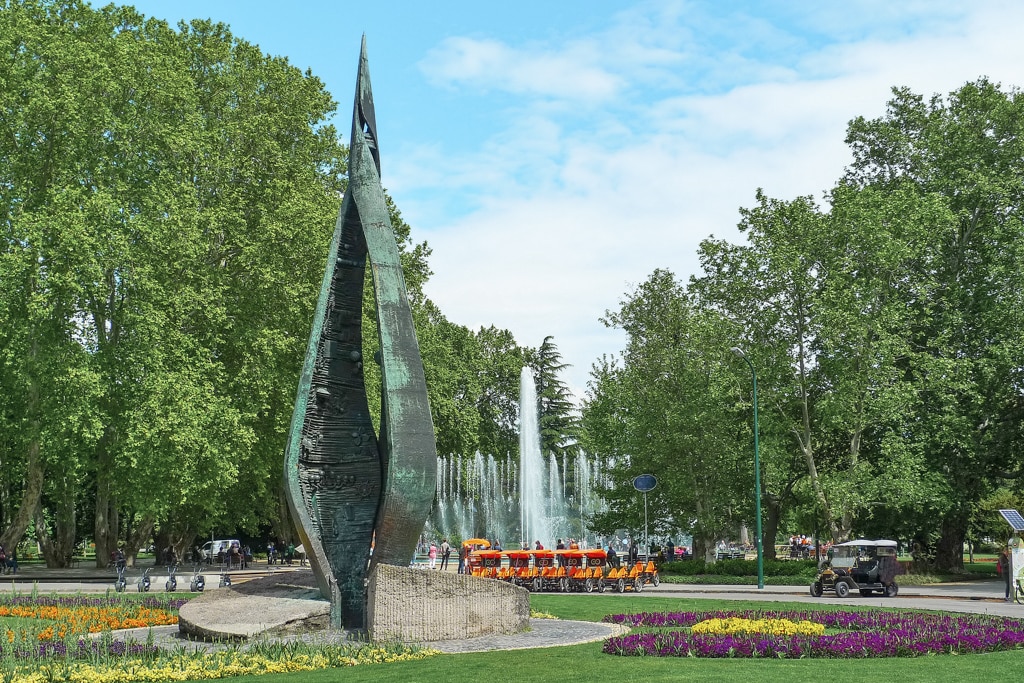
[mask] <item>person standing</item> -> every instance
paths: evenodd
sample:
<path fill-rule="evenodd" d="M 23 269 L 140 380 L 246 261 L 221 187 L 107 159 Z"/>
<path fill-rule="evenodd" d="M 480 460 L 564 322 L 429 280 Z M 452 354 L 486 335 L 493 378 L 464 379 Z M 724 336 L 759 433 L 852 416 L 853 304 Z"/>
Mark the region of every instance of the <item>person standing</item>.
<path fill-rule="evenodd" d="M 447 568 L 449 559 L 451 552 L 451 547 L 446 537 L 444 538 L 440 547 L 441 557 L 440 571 L 445 571 Z"/>
<path fill-rule="evenodd" d="M 429 561 L 428 568 L 431 570 L 436 570 L 436 562 L 438 553 L 438 549 L 436 544 L 432 540 L 429 545 L 428 556 Z"/>
<path fill-rule="evenodd" d="M 1005 593 L 1004 598 L 1006 602 L 1011 602 L 1012 572 L 1012 564 L 1008 547 L 1004 546 L 1001 551 L 997 561 L 997 572 L 1001 574 L 1004 580 L 1005 588 Z"/>

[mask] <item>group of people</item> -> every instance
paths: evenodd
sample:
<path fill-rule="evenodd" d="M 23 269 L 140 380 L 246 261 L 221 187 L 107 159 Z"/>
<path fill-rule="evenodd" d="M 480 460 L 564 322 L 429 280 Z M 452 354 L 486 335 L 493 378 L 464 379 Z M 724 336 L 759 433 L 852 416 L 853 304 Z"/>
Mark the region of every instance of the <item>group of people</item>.
<path fill-rule="evenodd" d="M 287 545 L 281 542 L 280 547 L 272 540 L 268 540 L 267 547 L 267 551 L 268 565 L 277 564 L 292 565 L 297 557 L 301 564 L 305 564 L 304 555 L 300 554 L 296 545 L 290 542 Z"/>
<path fill-rule="evenodd" d="M 812 539 L 804 535 L 794 535 L 789 538 L 790 558 L 800 558 L 807 559 L 810 555 L 813 544 Z"/>
<path fill-rule="evenodd" d="M 428 569 L 435 570 L 445 571 L 447 568 L 452 549 L 447 538 L 444 538 L 439 546 L 433 541 L 431 541 L 427 552 L 428 558 Z M 439 556 L 441 559 L 439 568 L 437 562 Z M 461 572 L 462 562 L 460 558 L 460 574 Z"/>

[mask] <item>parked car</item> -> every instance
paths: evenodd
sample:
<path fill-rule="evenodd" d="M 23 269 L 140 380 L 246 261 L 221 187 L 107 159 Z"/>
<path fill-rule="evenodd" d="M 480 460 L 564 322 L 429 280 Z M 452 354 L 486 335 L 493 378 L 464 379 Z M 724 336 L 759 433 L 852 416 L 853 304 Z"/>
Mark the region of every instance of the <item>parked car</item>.
<path fill-rule="evenodd" d="M 818 575 L 810 585 L 810 595 L 819 597 L 826 591 L 833 591 L 838 598 L 845 598 L 853 591 L 859 591 L 863 597 L 877 592 L 887 597 L 894 597 L 899 593 L 895 578 L 897 567 L 897 542 L 890 540 L 874 540 L 859 539 L 832 546 L 830 558 L 821 562 Z"/>
<path fill-rule="evenodd" d="M 229 539 L 225 540 L 214 540 L 206 542 L 201 549 L 203 559 L 208 565 L 218 560 L 221 552 L 227 553 L 232 544 L 237 544 L 241 547 L 240 541 L 236 539 Z"/>

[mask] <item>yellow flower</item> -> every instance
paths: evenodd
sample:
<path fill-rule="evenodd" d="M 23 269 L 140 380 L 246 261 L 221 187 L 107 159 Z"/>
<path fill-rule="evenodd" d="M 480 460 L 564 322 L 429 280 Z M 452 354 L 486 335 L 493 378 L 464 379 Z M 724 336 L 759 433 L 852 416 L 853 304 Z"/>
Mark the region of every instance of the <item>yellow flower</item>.
<path fill-rule="evenodd" d="M 748 633 L 754 633 L 778 636 L 792 636 L 796 635 L 811 636 L 823 635 L 825 631 L 824 625 L 809 621 L 794 622 L 786 619 L 761 619 L 753 620 L 734 617 L 725 619 L 711 619 L 700 622 L 694 625 L 691 630 L 696 634 L 713 634 L 718 635 Z"/>

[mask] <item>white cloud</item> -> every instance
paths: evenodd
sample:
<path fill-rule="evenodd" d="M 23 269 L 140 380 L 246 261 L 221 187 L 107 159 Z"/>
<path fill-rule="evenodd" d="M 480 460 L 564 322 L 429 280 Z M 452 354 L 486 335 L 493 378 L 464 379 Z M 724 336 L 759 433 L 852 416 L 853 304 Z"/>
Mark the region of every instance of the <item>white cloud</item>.
<path fill-rule="evenodd" d="M 821 48 L 786 46 L 780 63 L 734 44 L 717 45 L 718 53 L 694 55 L 697 33 L 684 25 L 658 24 L 673 14 L 624 14 L 603 34 L 559 47 L 509 46 L 492 40 L 454 38 L 444 41 L 422 66 L 438 83 L 487 92 L 497 88 L 524 96 L 523 107 L 478 150 L 455 159 L 437 144 L 401 156 L 394 187 L 416 197 L 398 201 L 418 236 L 430 240 L 435 274 L 426 289 L 450 319 L 471 327 L 494 324 L 512 330 L 520 344 L 536 346 L 550 333 L 573 368 L 566 379 L 581 394 L 592 361 L 622 348 L 622 335 L 605 330 L 597 319 L 658 267 L 668 267 L 684 279 L 697 270 L 696 247 L 708 235 L 737 240 L 738 207 L 751 205 L 757 186 L 772 196 L 822 195 L 839 177 L 850 156 L 843 142 L 847 120 L 857 116 L 879 117 L 894 85 L 906 85 L 923 94 L 946 93 L 984 74 L 1007 85 L 1024 83 L 1024 43 L 1015 34 L 1024 21 L 1024 9 L 1010 3 L 980 3 L 962 20 L 952 8 L 929 15 L 928 35 L 883 30 L 885 41 L 872 37 L 870 21 L 861 18 L 858 40 L 824 40 Z M 728 88 L 687 88 L 687 77 L 720 79 L 724 64 L 739 71 Z M 467 208 L 443 226 L 431 205 L 456 201 L 459 196 L 473 197 Z M 533 107 L 531 98 L 604 103 L 601 108 L 566 109 Z M 762 42 L 784 36 L 781 29 L 750 19 Z M 673 6 L 679 21 L 688 21 L 687 5 Z"/>
<path fill-rule="evenodd" d="M 453 37 L 445 40 L 428 54 L 421 67 L 430 80 L 440 86 L 452 87 L 459 85 L 501 90 L 520 95 L 601 101 L 613 96 L 620 87 L 620 80 L 596 64 L 600 53 L 591 42 L 576 43 L 558 51 L 540 51 L 527 48 L 515 49 L 494 40 L 483 40 L 464 37 Z"/>

